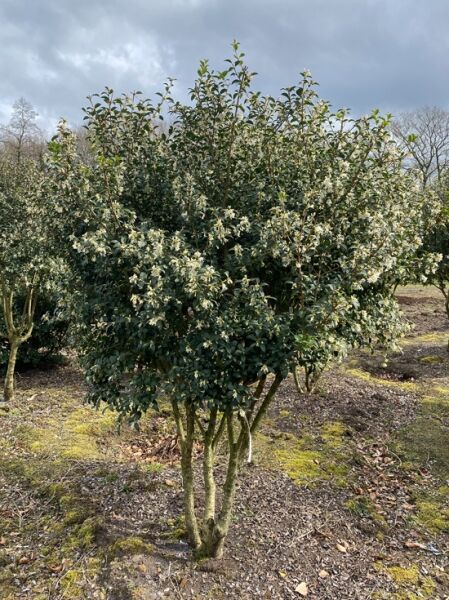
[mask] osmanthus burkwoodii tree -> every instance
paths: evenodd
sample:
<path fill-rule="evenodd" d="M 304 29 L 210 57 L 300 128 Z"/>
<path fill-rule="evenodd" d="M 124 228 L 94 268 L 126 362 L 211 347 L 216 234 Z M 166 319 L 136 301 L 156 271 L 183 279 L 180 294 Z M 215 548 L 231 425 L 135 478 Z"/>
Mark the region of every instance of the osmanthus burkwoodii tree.
<path fill-rule="evenodd" d="M 446 173 L 435 190 L 433 190 L 437 210 L 432 210 L 426 205 L 425 212 L 424 243 L 418 250 L 415 263 L 414 280 L 433 286 L 440 290 L 444 298 L 446 314 L 449 318 L 449 192 L 449 173 Z M 449 352 L 449 341 L 447 348 Z"/>
<path fill-rule="evenodd" d="M 321 324 L 317 323 L 314 329 L 306 330 L 296 335 L 297 350 L 292 371 L 295 384 L 299 394 L 310 394 L 314 392 L 324 371 L 331 366 L 341 362 L 346 358 L 351 350 L 361 348 L 383 352 L 384 356 L 383 365 L 386 366 L 388 353 L 401 350 L 398 341 L 411 327 L 404 319 L 394 296 L 395 283 L 391 281 L 379 281 L 375 284 L 367 285 L 357 293 L 352 295 L 344 313 L 340 313 L 339 318 L 331 321 L 324 314 Z M 385 320 L 386 312 L 390 315 L 386 327 Z"/>
<path fill-rule="evenodd" d="M 19 347 L 32 336 L 36 306 L 39 293 L 47 284 L 51 273 L 55 274 L 56 265 L 50 225 L 52 212 L 44 190 L 44 172 L 34 161 L 25 157 L 18 161 L 4 153 L 0 158 L 0 341 L 5 344 L 8 355 L 7 369 L 4 384 L 4 400 L 9 402 L 14 396 L 14 375 Z"/>
<path fill-rule="evenodd" d="M 284 89 L 279 99 L 265 96 L 251 89 L 252 78 L 237 44 L 225 70 L 217 73 L 202 61 L 188 106 L 172 101 L 168 85 L 156 105 L 139 95 L 115 97 L 111 89 L 93 98 L 86 112 L 86 129 L 93 157 L 87 166 L 77 156 L 74 135 L 63 122 L 51 146 L 53 179 L 60 210 L 66 214 L 64 236 L 75 279 L 80 350 L 93 404 L 105 403 L 135 421 L 162 397 L 170 400 L 181 446 L 185 520 L 191 545 L 203 556 L 221 557 L 230 522 L 238 475 L 248 457 L 250 443 L 283 380 L 287 377 L 306 338 L 338 325 L 357 331 L 362 320 L 376 319 L 387 331 L 396 317 L 396 305 L 380 283 L 384 275 L 394 271 L 400 256 L 414 252 L 421 242 L 416 225 L 422 199 L 414 182 L 401 172 L 401 157 L 388 132 L 388 122 L 377 113 L 352 121 L 343 110 L 333 114 L 328 103 L 318 99 L 311 76 L 304 72 L 299 85 Z M 195 501 L 193 444 L 198 437 L 202 439 L 205 500 L 200 511 Z M 227 449 L 227 468 L 220 503 L 216 503 L 215 462 L 220 441 Z M 157 127 L 158 119 L 170 114 L 170 128 Z"/>

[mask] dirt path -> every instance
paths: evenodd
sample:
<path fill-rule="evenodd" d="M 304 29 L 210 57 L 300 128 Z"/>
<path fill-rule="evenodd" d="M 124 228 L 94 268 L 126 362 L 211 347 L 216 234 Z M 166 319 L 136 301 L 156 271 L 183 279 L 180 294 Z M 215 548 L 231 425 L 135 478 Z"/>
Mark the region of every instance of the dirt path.
<path fill-rule="evenodd" d="M 10 412 L 0 418 L 0 598 L 9 600 L 88 599 L 127 600 L 164 598 L 183 599 L 282 599 L 306 597 L 312 599 L 449 599 L 449 355 L 446 348 L 449 331 L 439 296 L 416 287 L 399 290 L 401 305 L 418 327 L 405 341 L 403 354 L 392 357 L 387 368 L 382 370 L 380 357 L 360 354 L 326 374 L 316 395 L 300 398 L 289 380 L 284 385 L 255 444 L 254 465 L 247 467 L 240 482 L 235 518 L 223 562 L 194 563 L 184 539 L 178 454 L 172 421 L 163 414 L 146 415 L 139 435 L 125 427 L 118 434 L 113 415 L 82 406 L 83 390 L 80 374 L 72 367 L 21 376 L 18 397 Z"/>

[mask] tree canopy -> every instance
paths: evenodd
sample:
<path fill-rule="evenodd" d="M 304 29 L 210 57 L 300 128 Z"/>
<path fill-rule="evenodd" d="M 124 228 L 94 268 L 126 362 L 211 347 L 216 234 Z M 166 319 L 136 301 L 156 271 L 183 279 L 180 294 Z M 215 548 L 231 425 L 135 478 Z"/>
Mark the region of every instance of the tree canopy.
<path fill-rule="evenodd" d="M 51 232 L 52 213 L 48 198 L 45 193 L 44 174 L 41 168 L 31 159 L 23 158 L 19 161 L 8 155 L 1 155 L 0 160 L 0 295 L 3 315 L 1 321 L 4 328 L 0 335 L 9 342 L 9 360 L 5 383 L 5 399 L 10 399 L 14 392 L 13 379 L 16 359 L 19 346 L 30 338 L 34 324 L 34 315 L 39 291 L 44 286 L 58 261 L 54 249 L 54 239 Z M 20 295 L 23 305 L 18 308 L 16 300 Z"/>
<path fill-rule="evenodd" d="M 138 94 L 116 97 L 110 89 L 93 98 L 86 110 L 87 135 L 93 156 L 88 165 L 77 155 L 75 137 L 64 122 L 51 146 L 51 168 L 59 208 L 66 217 L 61 226 L 76 284 L 76 314 L 91 402 L 104 402 L 135 420 L 162 397 L 170 398 L 181 441 L 186 521 L 192 545 L 210 555 L 220 556 L 228 528 L 237 475 L 251 439 L 278 387 L 313 340 L 324 340 L 327 345 L 359 336 L 358 344 L 369 343 L 383 330 L 385 339 L 397 329 L 397 307 L 390 282 L 403 258 L 415 252 L 421 242 L 419 223 L 423 199 L 416 181 L 402 171 L 402 156 L 389 131 L 389 120 L 378 113 L 352 120 L 346 111 L 333 112 L 328 102 L 319 99 L 310 73 L 304 72 L 298 85 L 285 88 L 277 99 L 252 90 L 252 76 L 237 45 L 224 71 L 213 71 L 205 60 L 201 63 L 188 106 L 172 100 L 169 84 L 156 104 Z M 204 480 L 206 496 L 202 525 L 196 518 L 193 489 L 192 448 L 194 435 L 201 435 L 204 443 Z M 221 510 L 216 514 L 213 466 L 217 445 L 224 431 L 228 438 L 229 460 Z M 170 128 L 159 128 L 158 122 L 169 115 Z"/>

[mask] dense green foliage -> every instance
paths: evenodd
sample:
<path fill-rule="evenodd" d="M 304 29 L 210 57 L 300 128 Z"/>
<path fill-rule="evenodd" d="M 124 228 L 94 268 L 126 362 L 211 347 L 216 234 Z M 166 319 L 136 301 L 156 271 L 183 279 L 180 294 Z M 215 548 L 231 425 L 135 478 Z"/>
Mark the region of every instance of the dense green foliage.
<path fill-rule="evenodd" d="M 188 106 L 172 101 L 168 86 L 156 105 L 138 95 L 115 98 L 111 89 L 94 98 L 85 115 L 92 160 L 86 165 L 77 154 L 75 136 L 63 122 L 51 147 L 53 176 L 64 239 L 71 240 L 66 252 L 74 274 L 76 316 L 81 350 L 92 403 L 104 402 L 135 420 L 162 396 L 171 398 L 182 446 L 186 522 L 192 544 L 211 555 L 220 555 L 227 530 L 241 458 L 281 380 L 318 345 L 325 354 L 340 353 L 352 346 L 392 341 L 398 331 L 398 314 L 391 283 L 401 262 L 421 244 L 419 229 L 422 198 L 412 178 L 403 175 L 402 158 L 388 131 L 389 122 L 377 113 L 353 121 L 345 111 L 332 112 L 328 103 L 319 99 L 309 73 L 304 73 L 299 84 L 285 89 L 278 100 L 251 90 L 251 76 L 237 47 L 224 72 L 213 72 L 205 61 L 201 64 Z M 206 503 L 203 529 L 199 528 L 194 511 L 192 468 L 192 441 L 196 430 L 204 437 Z M 229 461 L 221 512 L 215 516 L 213 461 L 216 445 L 224 429 L 228 435 Z M 165 133 L 156 123 L 168 112 L 172 126 Z M 267 376 L 272 383 L 266 396 L 261 393 Z"/>
<path fill-rule="evenodd" d="M 424 278 L 426 283 L 436 286 L 442 293 L 445 299 L 445 307 L 449 318 L 449 210 L 448 193 L 446 189 L 447 183 L 447 179 L 445 178 L 443 185 L 439 186 L 438 193 L 438 210 L 427 216 L 425 229 L 424 242 L 422 247 L 418 253 L 420 260 L 418 264 L 418 275 Z"/>
<path fill-rule="evenodd" d="M 176 395 L 201 402 L 207 397 L 222 407 L 247 403 L 248 385 L 265 372 L 287 373 L 296 334 L 300 351 L 306 332 L 321 338 L 327 330 L 343 329 L 360 344 L 372 336 L 358 336 L 364 328 L 379 332 L 378 322 L 384 329 L 397 308 L 390 295 L 385 298 L 383 279 L 393 272 L 401 255 L 419 244 L 415 226 L 420 199 L 411 181 L 402 175 L 400 160 L 386 130 L 386 123 L 377 114 L 354 122 L 339 112 L 337 125 L 326 103 L 316 101 L 307 77 L 299 88 L 286 91 L 281 102 L 248 92 L 249 77 L 245 68 L 235 72 L 237 90 L 228 91 L 230 73 L 212 76 L 204 66 L 192 95 L 195 107 L 171 105 L 176 124 L 170 136 L 158 135 L 153 123 L 160 111 L 146 100 L 116 99 L 108 91 L 88 112 L 88 126 L 98 163 L 90 170 L 74 162 L 72 198 L 78 195 L 85 200 L 75 206 L 81 218 L 75 237 L 76 261 L 84 276 L 82 289 L 89 299 L 81 322 L 98 324 L 83 340 L 89 350 L 85 358 L 95 397 L 106 397 L 122 409 L 140 411 L 135 391 L 143 391 L 143 408 L 153 399 L 161 382 L 176 389 Z M 137 363 L 142 367 L 129 386 L 120 386 L 123 376 L 134 371 Z M 108 355 L 107 365 L 98 366 L 103 353 Z M 61 140 L 69 141 L 67 130 L 61 130 Z M 65 145 L 54 146 L 57 158 Z M 63 175 L 65 188 L 71 184 Z"/>
<path fill-rule="evenodd" d="M 17 359 L 17 369 L 23 369 L 46 365 L 58 360 L 61 352 L 68 344 L 69 321 L 61 304 L 61 298 L 59 290 L 54 285 L 52 289 L 43 289 L 39 294 L 34 317 L 34 325 L 32 335 L 21 347 Z M 6 369 L 10 350 L 9 344 L 6 338 L 0 341 L 0 373 Z M 19 293 L 14 302 L 14 311 L 16 315 L 24 305 L 26 299 L 23 293 Z M 5 325 L 3 316 L 0 312 L 0 330 L 5 330 Z"/>
<path fill-rule="evenodd" d="M 385 354 L 398 348 L 397 341 L 409 328 L 408 324 L 404 321 L 394 296 L 394 282 L 388 277 L 384 277 L 382 284 L 365 287 L 362 293 L 352 295 L 352 306 L 348 306 L 346 314 L 342 314 L 337 322 L 328 326 L 326 322 L 321 330 L 316 330 L 311 334 L 303 333 L 296 336 L 296 343 L 298 350 L 295 357 L 296 363 L 293 373 L 298 390 L 302 393 L 308 393 L 313 392 L 323 371 L 332 364 L 340 362 L 346 357 L 351 349 L 358 348 L 365 348 L 383 350 Z"/>
<path fill-rule="evenodd" d="M 40 278 L 40 274 L 47 269 L 47 233 L 45 224 L 46 210 L 42 195 L 43 179 L 43 174 L 34 161 L 25 158 L 19 163 L 5 155 L 0 157 L 0 268 L 1 284 L 8 287 L 22 286 L 27 287 Z"/>
<path fill-rule="evenodd" d="M 406 163 L 408 170 L 415 172 L 423 188 L 427 193 L 427 202 L 423 208 L 422 225 L 423 245 L 419 249 L 415 258 L 408 265 L 402 281 L 415 281 L 436 286 L 444 295 L 446 308 L 449 317 L 449 200 L 448 192 L 449 186 L 449 113 L 445 110 L 434 107 L 426 107 L 419 110 L 401 115 L 393 122 L 392 130 L 407 158 Z"/>
<path fill-rule="evenodd" d="M 46 191 L 45 174 L 41 165 L 31 159 L 21 156 L 20 160 L 6 154 L 0 156 L 0 288 L 1 316 L 0 321 L 1 363 L 6 350 L 8 354 L 4 391 L 4 399 L 12 399 L 14 392 L 14 374 L 19 348 L 31 339 L 35 322 L 35 316 L 39 295 L 44 291 L 48 292 L 61 277 L 63 272 L 57 249 L 56 239 L 53 233 L 54 211 Z M 54 340 L 48 339 L 44 343 L 47 348 L 53 344 Z M 28 357 L 32 347 L 28 346 Z M 40 311 L 43 316 L 44 307 Z"/>

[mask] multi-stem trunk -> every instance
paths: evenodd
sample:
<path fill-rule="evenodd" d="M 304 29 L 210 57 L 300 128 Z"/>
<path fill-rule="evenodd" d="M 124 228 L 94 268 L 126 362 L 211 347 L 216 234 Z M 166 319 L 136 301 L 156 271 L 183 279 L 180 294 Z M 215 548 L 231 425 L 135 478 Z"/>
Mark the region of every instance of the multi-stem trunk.
<path fill-rule="evenodd" d="M 297 390 L 298 394 L 302 395 L 304 392 L 303 388 L 301 383 L 299 370 L 300 368 L 296 365 L 294 365 L 292 370 L 294 382 Z"/>
<path fill-rule="evenodd" d="M 231 407 L 219 416 L 217 408 L 211 408 L 206 426 L 202 423 L 195 406 L 187 403 L 181 406 L 175 401 L 171 402 L 181 446 L 181 464 L 184 492 L 184 513 L 187 532 L 190 543 L 200 557 L 221 558 L 231 522 L 238 478 L 252 435 L 256 431 L 270 404 L 283 378 L 277 376 L 271 384 L 265 396 L 257 407 L 264 387 L 265 379 L 260 380 L 253 394 L 253 401 L 245 411 L 234 411 Z M 204 511 L 201 526 L 196 513 L 194 487 L 193 451 L 196 425 L 198 429 L 196 435 L 201 435 L 204 447 L 203 460 L 204 500 Z M 225 430 L 227 435 L 228 459 L 220 510 L 216 512 L 216 487 L 214 468 L 218 444 Z"/>
<path fill-rule="evenodd" d="M 293 376 L 295 384 L 297 390 L 300 395 L 307 395 L 311 394 L 315 391 L 317 384 L 324 369 L 320 369 L 309 367 L 304 367 L 304 382 L 301 382 L 300 367 L 296 365 L 293 368 Z"/>
<path fill-rule="evenodd" d="M 210 526 L 206 529 L 206 535 L 203 541 L 203 554 L 211 558 L 221 558 L 223 554 L 225 540 L 228 534 L 234 503 L 239 467 L 239 445 L 235 435 L 234 422 L 234 415 L 230 410 L 226 416 L 229 452 L 227 469 L 223 492 L 223 496 L 221 509 L 217 519 L 210 522 Z"/>
<path fill-rule="evenodd" d="M 10 347 L 10 351 L 4 385 L 4 400 L 8 402 L 14 399 L 15 389 L 14 383 L 15 369 L 19 347 L 30 338 L 33 330 L 33 322 L 36 305 L 36 300 L 37 296 L 35 287 L 31 285 L 28 287 L 22 317 L 17 325 L 14 323 L 13 304 L 13 292 L 3 282 L 1 285 L 1 296 L 3 312 L 6 328 L 6 336 L 9 342 Z"/>

